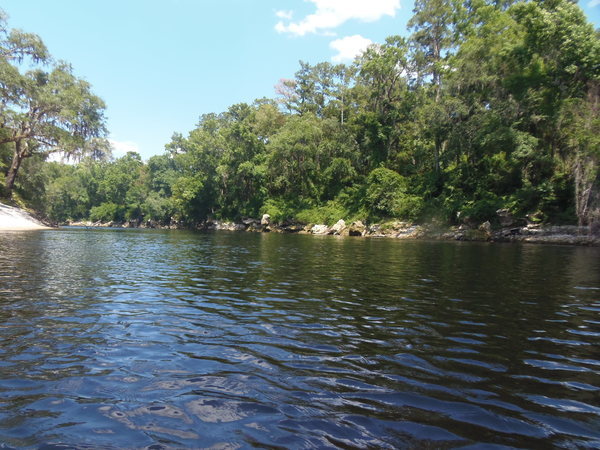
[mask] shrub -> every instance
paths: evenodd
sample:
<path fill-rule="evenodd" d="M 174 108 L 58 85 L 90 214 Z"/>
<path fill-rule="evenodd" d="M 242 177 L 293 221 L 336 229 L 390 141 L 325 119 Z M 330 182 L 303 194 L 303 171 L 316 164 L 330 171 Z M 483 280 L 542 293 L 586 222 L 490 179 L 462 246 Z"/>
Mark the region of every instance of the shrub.
<path fill-rule="evenodd" d="M 373 170 L 369 175 L 367 181 L 367 185 L 364 202 L 368 210 L 372 215 L 392 217 L 415 220 L 420 216 L 423 210 L 423 202 L 422 198 L 407 193 L 408 184 L 406 178 L 392 170 L 381 167 Z"/>
<path fill-rule="evenodd" d="M 324 205 L 301 210 L 295 215 L 295 219 L 299 222 L 309 224 L 307 223 L 332 225 L 341 219 L 347 218 L 348 213 L 344 207 L 335 201 L 329 201 Z"/>
<path fill-rule="evenodd" d="M 259 212 L 262 214 L 267 214 L 270 216 L 272 223 L 281 223 L 292 217 L 293 213 L 289 207 L 284 200 L 278 199 L 268 199 L 263 205 Z"/>
<path fill-rule="evenodd" d="M 103 222 L 116 221 L 122 221 L 124 212 L 122 207 L 114 203 L 109 202 L 105 202 L 90 209 L 90 220 L 94 222 L 99 221 Z"/>

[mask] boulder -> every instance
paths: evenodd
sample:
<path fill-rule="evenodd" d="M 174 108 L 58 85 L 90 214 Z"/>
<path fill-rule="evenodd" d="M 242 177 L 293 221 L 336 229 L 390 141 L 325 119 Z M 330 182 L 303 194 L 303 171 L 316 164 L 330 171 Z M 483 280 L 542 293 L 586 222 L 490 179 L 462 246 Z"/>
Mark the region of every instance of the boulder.
<path fill-rule="evenodd" d="M 255 225 L 259 221 L 253 218 L 243 218 L 241 222 L 244 226 L 249 227 Z"/>
<path fill-rule="evenodd" d="M 515 219 L 509 211 L 508 209 L 500 209 L 495 212 L 498 217 L 499 222 L 502 227 L 509 227 L 515 224 Z"/>
<path fill-rule="evenodd" d="M 287 233 L 300 233 L 304 232 L 305 233 L 310 232 L 310 228 L 309 228 L 302 224 L 296 223 L 289 223 L 283 226 L 277 227 L 275 227 L 275 228 Z"/>
<path fill-rule="evenodd" d="M 317 225 L 312 226 L 311 230 L 310 230 L 312 234 L 317 235 L 325 235 L 329 234 L 330 230 L 326 225 L 319 224 Z"/>
<path fill-rule="evenodd" d="M 407 227 L 400 230 L 395 236 L 396 238 L 403 239 L 416 239 L 422 237 L 424 234 L 424 229 L 421 227 L 416 225 L 412 225 Z"/>
<path fill-rule="evenodd" d="M 479 226 L 479 230 L 482 231 L 486 233 L 490 233 L 492 228 L 491 225 L 492 224 L 488 221 L 486 221 Z"/>
<path fill-rule="evenodd" d="M 366 227 L 360 220 L 352 223 L 349 228 L 349 235 L 352 236 L 363 236 L 366 231 Z"/>
<path fill-rule="evenodd" d="M 457 240 L 472 241 L 487 241 L 491 239 L 491 233 L 487 232 L 480 229 L 472 229 L 458 234 L 456 238 Z"/>
<path fill-rule="evenodd" d="M 342 234 L 343 231 L 346 227 L 345 221 L 341 218 L 336 224 L 332 226 L 330 230 L 330 234 L 338 235 Z"/>
<path fill-rule="evenodd" d="M 366 235 L 374 237 L 384 237 L 384 235 L 381 230 L 381 225 L 377 224 L 373 224 L 369 226 L 368 226 L 366 231 Z"/>

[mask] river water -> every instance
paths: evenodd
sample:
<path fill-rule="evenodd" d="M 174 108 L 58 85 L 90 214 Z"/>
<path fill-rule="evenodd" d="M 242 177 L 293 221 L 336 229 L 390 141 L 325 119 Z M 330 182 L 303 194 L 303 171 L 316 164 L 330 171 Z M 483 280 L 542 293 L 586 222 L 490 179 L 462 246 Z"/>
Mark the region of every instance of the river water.
<path fill-rule="evenodd" d="M 415 241 L 220 232 L 207 234 L 178 231 L 64 229 L 0 234 L 0 448 L 297 448 L 468 448 L 489 445 L 529 448 L 600 448 L 600 248 Z"/>

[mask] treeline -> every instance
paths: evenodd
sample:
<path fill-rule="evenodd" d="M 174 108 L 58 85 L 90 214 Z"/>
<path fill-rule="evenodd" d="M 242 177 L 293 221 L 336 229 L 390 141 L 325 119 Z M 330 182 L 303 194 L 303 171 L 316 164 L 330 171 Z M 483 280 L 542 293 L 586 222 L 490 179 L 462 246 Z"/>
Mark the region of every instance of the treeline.
<path fill-rule="evenodd" d="M 494 221 L 498 209 L 508 209 L 513 215 L 540 222 L 589 224 L 600 220 L 600 36 L 577 5 L 567 0 L 515 2 L 501 1 L 416 0 L 410 38 L 389 37 L 384 44 L 372 46 L 350 66 L 301 63 L 294 79 L 279 81 L 277 98 L 233 105 L 224 113 L 203 115 L 188 136 L 174 135 L 165 152 L 144 162 L 135 153 L 110 161 L 88 158 L 75 165 L 44 162 L 42 157 L 27 160 L 17 187 L 21 196 L 55 221 L 78 220 L 179 222 L 192 225 L 209 218 L 236 219 L 270 213 L 272 220 L 331 223 L 341 218 L 373 221 L 395 218 L 417 221 L 439 220 L 446 223 Z"/>

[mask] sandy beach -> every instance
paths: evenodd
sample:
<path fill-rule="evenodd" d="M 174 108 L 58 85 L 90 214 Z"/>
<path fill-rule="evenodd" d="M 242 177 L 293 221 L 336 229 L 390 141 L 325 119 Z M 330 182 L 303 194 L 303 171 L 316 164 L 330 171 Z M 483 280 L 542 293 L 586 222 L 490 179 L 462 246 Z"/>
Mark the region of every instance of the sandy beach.
<path fill-rule="evenodd" d="M 0 203 L 0 231 L 19 231 L 30 230 L 49 229 L 49 227 L 44 225 L 43 223 L 36 219 L 28 213 L 18 208 L 10 206 Z"/>

